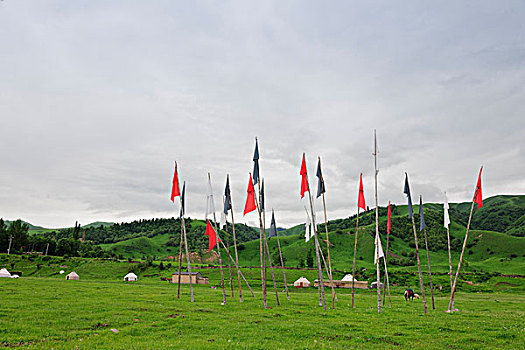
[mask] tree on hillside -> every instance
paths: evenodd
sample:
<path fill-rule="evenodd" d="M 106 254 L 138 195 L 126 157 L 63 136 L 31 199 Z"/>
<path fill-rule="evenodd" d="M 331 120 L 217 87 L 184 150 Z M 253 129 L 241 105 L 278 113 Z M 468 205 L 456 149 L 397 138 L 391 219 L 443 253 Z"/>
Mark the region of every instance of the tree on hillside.
<path fill-rule="evenodd" d="M 29 226 L 21 220 L 19 219 L 11 223 L 7 231 L 8 236 L 12 237 L 13 239 L 12 243 L 11 250 L 15 252 L 18 251 L 22 251 L 25 246 L 27 245 L 28 235 Z"/>
<path fill-rule="evenodd" d="M 4 221 L 4 220 L 0 218 L 0 252 L 6 252 L 8 247 L 9 242 L 9 238 L 7 232 L 7 226 Z"/>

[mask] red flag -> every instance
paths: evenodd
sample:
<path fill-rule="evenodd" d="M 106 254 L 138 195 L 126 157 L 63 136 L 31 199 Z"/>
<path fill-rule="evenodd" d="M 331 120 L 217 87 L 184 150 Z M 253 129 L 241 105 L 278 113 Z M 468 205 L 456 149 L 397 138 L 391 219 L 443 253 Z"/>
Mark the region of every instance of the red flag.
<path fill-rule="evenodd" d="M 366 206 L 365 202 L 363 186 L 362 178 L 362 174 L 361 172 L 360 179 L 359 191 L 358 200 L 358 207 L 363 209 L 363 211 L 366 211 Z"/>
<path fill-rule="evenodd" d="M 309 191 L 308 181 L 307 176 L 307 171 L 305 159 L 305 153 L 303 153 L 303 157 L 300 172 L 301 177 L 302 175 L 301 184 L 301 188 L 300 195 L 301 193 L 301 198 L 304 198 L 304 193 L 308 191 Z"/>
<path fill-rule="evenodd" d="M 391 226 L 391 209 L 390 202 L 389 200 L 388 209 L 388 214 L 387 229 L 387 233 L 390 234 Z"/>
<path fill-rule="evenodd" d="M 209 251 L 211 251 L 215 246 L 218 242 L 217 236 L 215 231 L 211 225 L 210 224 L 209 220 L 207 220 L 207 225 L 205 235 L 208 236 L 209 236 Z"/>
<path fill-rule="evenodd" d="M 476 188 L 473 199 L 473 202 L 477 203 L 477 210 L 479 211 L 480 208 L 483 207 L 482 195 L 481 178 L 482 168 L 484 167 L 481 167 L 480 170 L 477 183 Z"/>
<path fill-rule="evenodd" d="M 175 169 L 173 178 L 173 182 L 171 194 L 171 199 L 173 203 L 175 198 L 176 197 L 180 195 L 180 193 L 178 179 L 177 168 L 177 164 L 175 161 Z"/>
<path fill-rule="evenodd" d="M 250 172 L 249 178 L 249 182 L 247 192 L 247 199 L 245 205 L 244 212 L 243 216 L 244 215 L 256 209 L 255 197 L 255 193 L 253 185 L 251 173 Z"/>

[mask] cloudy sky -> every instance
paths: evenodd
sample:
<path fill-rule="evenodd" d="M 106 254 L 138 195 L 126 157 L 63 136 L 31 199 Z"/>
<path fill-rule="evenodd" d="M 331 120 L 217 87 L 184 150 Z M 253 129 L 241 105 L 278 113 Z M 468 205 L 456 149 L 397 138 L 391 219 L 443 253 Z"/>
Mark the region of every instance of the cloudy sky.
<path fill-rule="evenodd" d="M 313 189 L 317 156 L 322 158 L 329 218 L 347 217 L 355 213 L 359 173 L 363 172 L 367 204 L 373 203 L 373 129 L 377 129 L 379 153 L 379 204 L 406 202 L 402 192 L 405 170 L 409 173 L 413 196 L 422 194 L 425 201 L 442 201 L 445 189 L 451 202 L 471 200 L 480 164 L 484 166 L 484 196 L 525 193 L 525 5 L 523 1 L 345 1 L 328 3 L 316 1 L 25 1 L 5 0 L 0 3 L 0 216 L 10 220 L 20 218 L 45 227 L 72 226 L 77 219 L 83 224 L 95 221 L 120 221 L 177 215 L 178 207 L 169 200 L 174 162 L 178 161 L 181 180 L 187 180 L 187 211 L 190 217 L 204 217 L 207 172 L 211 173 L 218 208 L 226 174 L 230 173 L 236 221 L 256 224 L 255 212 L 242 217 L 255 137 L 259 138 L 261 176 L 265 177 L 267 206 L 275 208 L 278 225 L 287 227 L 304 221 L 304 201 L 299 200 L 301 152 L 306 152 Z"/>

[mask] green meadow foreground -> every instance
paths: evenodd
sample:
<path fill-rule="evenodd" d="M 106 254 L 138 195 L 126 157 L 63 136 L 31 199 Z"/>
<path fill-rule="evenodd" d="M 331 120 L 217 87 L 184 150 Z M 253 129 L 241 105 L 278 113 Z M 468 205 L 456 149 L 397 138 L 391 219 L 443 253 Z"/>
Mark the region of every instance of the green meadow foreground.
<path fill-rule="evenodd" d="M 20 347 L 24 349 L 126 349 L 223 348 L 272 348 L 279 349 L 302 348 L 463 348 L 523 348 L 525 341 L 525 295 L 521 292 L 457 293 L 456 306 L 462 311 L 454 314 L 443 313 L 448 304 L 448 293 L 437 293 L 436 304 L 437 310 L 432 310 L 428 294 L 429 315 L 424 315 L 421 300 L 405 303 L 401 288 L 393 288 L 392 308 L 384 307 L 382 314 L 377 313 L 377 294 L 372 291 L 357 290 L 355 310 L 350 309 L 351 296 L 349 290 L 338 290 L 336 309 L 325 312 L 318 305 L 317 289 L 299 290 L 292 288 L 290 301 L 286 300 L 286 293 L 280 293 L 281 306 L 276 306 L 272 286 L 268 287 L 268 300 L 273 309 L 263 310 L 259 284 L 252 284 L 258 299 L 254 300 L 247 289 L 243 288 L 245 302 L 241 303 L 229 296 L 227 305 L 222 306 L 222 289 L 203 285 L 195 286 L 195 303 L 190 303 L 189 286 L 183 286 L 181 299 L 176 298 L 176 285 L 152 279 L 127 284 L 116 280 L 90 280 L 70 281 L 54 278 L 27 277 L 18 279 L 0 279 L 0 344 L 5 347 Z"/>

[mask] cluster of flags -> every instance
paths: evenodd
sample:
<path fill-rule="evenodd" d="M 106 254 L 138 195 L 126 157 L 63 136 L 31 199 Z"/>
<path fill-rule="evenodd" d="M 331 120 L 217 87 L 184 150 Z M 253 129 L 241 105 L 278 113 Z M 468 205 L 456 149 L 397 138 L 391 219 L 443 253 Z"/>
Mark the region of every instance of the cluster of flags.
<path fill-rule="evenodd" d="M 261 276 L 263 284 L 264 301 L 266 307 L 266 285 L 265 280 L 267 259 L 272 272 L 277 303 L 279 303 L 268 246 L 266 239 L 266 232 L 264 220 L 265 207 L 264 188 L 264 180 L 260 176 L 258 142 L 256 138 L 253 160 L 253 172 L 249 173 L 246 200 L 244 207 L 243 216 L 257 210 L 260 216 L 261 230 L 260 244 L 261 248 Z M 309 186 L 305 152 L 303 154 L 299 173 L 301 177 L 300 188 L 300 198 L 304 198 L 306 192 L 309 192 L 310 214 L 306 206 L 305 239 L 306 243 L 315 237 L 315 243 L 319 284 L 320 305 L 324 300 L 324 284 L 322 280 L 322 260 L 333 289 L 331 262 L 328 268 L 317 238 L 316 213 Z M 219 243 L 223 244 L 218 235 L 217 227 L 214 228 L 208 216 L 213 215 L 212 221 L 216 223 L 214 199 L 210 175 L 208 181 L 206 200 L 206 210 L 205 214 L 206 226 L 205 234 L 208 238 L 210 252 L 216 247 L 220 257 Z M 451 259 L 449 229 L 450 221 L 448 200 L 445 192 L 444 209 L 444 225 L 447 230 L 449 245 L 449 259 L 451 283 L 451 307 L 453 307 L 453 297 L 468 235 L 468 226 L 455 280 L 452 279 L 452 264 Z M 171 201 L 175 202 L 175 197 L 180 197 L 180 217 L 183 221 L 185 210 L 185 181 L 180 192 L 177 164 L 175 161 L 175 166 L 171 194 Z M 376 232 L 375 239 L 374 262 L 377 266 L 378 284 L 379 290 L 379 264 L 382 257 L 385 263 L 386 281 L 388 281 L 388 274 L 386 270 L 386 256 L 382 246 L 378 226 L 377 197 L 376 193 Z M 228 215 L 232 209 L 232 203 L 229 176 L 227 175 L 223 198 L 223 209 L 221 213 L 219 228 L 226 227 Z M 367 211 L 364 193 L 363 177 L 360 173 L 357 203 L 358 208 L 355 241 L 353 274 L 355 274 L 355 260 L 357 245 L 357 236 L 359 228 L 359 210 Z M 316 199 L 322 196 L 325 214 L 325 223 L 327 238 L 326 242 L 329 249 L 327 218 L 324 196 L 326 189 L 321 167 L 320 157 L 316 170 L 317 184 Z M 419 231 L 424 232 L 433 302 L 432 279 L 430 265 L 422 196 L 420 196 L 419 207 L 420 224 Z M 481 166 L 474 194 L 472 208 L 477 204 L 478 211 L 483 205 L 481 182 L 482 167 Z M 407 197 L 409 218 L 414 221 L 413 205 L 408 176 L 405 172 L 405 179 L 403 191 Z M 229 248 L 227 248 L 229 257 L 237 267 L 239 279 L 239 292 L 242 300 L 240 273 L 235 237 L 235 228 L 233 222 L 233 212 L 231 212 L 235 252 L 235 260 L 229 253 Z M 420 263 L 416 229 L 414 224 L 414 235 L 419 274 L 424 306 L 426 313 L 426 305 Z M 389 200 L 387 210 L 387 255 L 388 253 L 388 240 L 392 227 L 391 223 L 392 215 L 391 204 Z M 278 236 L 273 208 L 268 238 Z M 284 265 L 279 243 L 279 253 L 281 257 L 283 272 L 285 280 Z M 182 239 L 186 240 L 185 229 L 181 233 L 181 248 Z M 377 145 L 374 137 L 375 147 L 374 157 L 377 157 Z M 354 303 L 353 285 L 352 287 L 352 308 Z M 376 191 L 377 187 L 377 158 L 376 159 Z M 255 185 L 258 185 L 259 192 L 257 197 Z M 187 243 L 185 241 L 186 252 L 188 256 Z M 188 257 L 188 269 L 190 269 L 190 262 Z M 334 290 L 332 300 L 336 299 Z M 224 292 L 224 278 L 222 282 Z M 378 310 L 380 310 L 378 299 Z M 328 251 L 328 261 L 330 256 Z"/>

